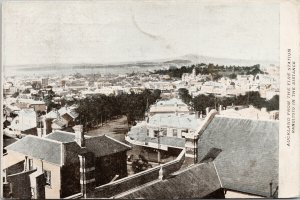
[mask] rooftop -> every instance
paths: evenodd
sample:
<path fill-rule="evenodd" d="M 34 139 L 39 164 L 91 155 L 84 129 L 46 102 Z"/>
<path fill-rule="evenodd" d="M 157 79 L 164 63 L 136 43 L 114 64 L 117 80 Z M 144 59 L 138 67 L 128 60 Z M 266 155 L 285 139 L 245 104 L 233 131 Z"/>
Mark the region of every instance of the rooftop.
<path fill-rule="evenodd" d="M 278 143 L 279 125 L 278 121 L 245 119 L 221 117 L 222 116 L 216 116 L 201 135 L 198 144 L 198 154 L 200 162 L 205 157 L 206 157 L 209 151 L 214 148 L 220 149 L 221 151 L 214 161 L 220 177 L 223 187 L 229 189 L 262 196 L 269 196 L 270 191 L 269 184 L 272 181 L 274 190 L 278 184 Z"/>
<path fill-rule="evenodd" d="M 57 165 L 62 165 L 66 162 L 69 160 L 63 160 L 66 158 L 72 160 L 75 154 L 77 159 L 77 155 L 83 152 L 79 145 L 75 141 L 75 135 L 76 134 L 62 131 L 55 131 L 43 138 L 29 135 L 6 147 L 7 150 L 13 151 L 39 159 L 41 159 Z M 131 147 L 110 137 L 104 135 L 95 137 L 85 136 L 85 147 L 86 145 L 85 151 L 88 151 L 94 153 L 96 157 L 104 156 L 120 152 L 129 150 Z M 71 143 L 73 147 L 64 150 L 63 146 L 70 145 Z M 60 157 L 63 155 L 65 156 L 64 158 Z M 71 155 L 65 155 L 69 153 Z"/>
<path fill-rule="evenodd" d="M 61 150 L 62 144 L 56 141 L 46 139 L 34 136 L 29 135 L 8 146 L 5 148 L 8 150 L 14 151 L 22 154 L 31 156 L 35 158 L 40 159 L 47 161 L 51 163 L 60 165 L 61 163 Z"/>
<path fill-rule="evenodd" d="M 200 164 L 197 164 L 187 169 L 175 173 L 170 177 L 164 180 L 158 180 L 151 183 L 146 184 L 140 187 L 115 196 L 116 198 L 137 199 L 135 198 L 156 199 L 174 199 L 197 198 L 205 198 L 205 197 L 221 188 L 217 173 L 213 163 L 204 163 Z"/>
<path fill-rule="evenodd" d="M 149 117 L 148 127 L 149 126 L 169 127 L 175 128 L 188 129 L 192 129 L 196 130 L 201 124 L 202 120 L 198 118 L 197 118 L 195 114 L 181 114 L 171 113 L 169 114 L 156 114 L 154 115 Z"/>

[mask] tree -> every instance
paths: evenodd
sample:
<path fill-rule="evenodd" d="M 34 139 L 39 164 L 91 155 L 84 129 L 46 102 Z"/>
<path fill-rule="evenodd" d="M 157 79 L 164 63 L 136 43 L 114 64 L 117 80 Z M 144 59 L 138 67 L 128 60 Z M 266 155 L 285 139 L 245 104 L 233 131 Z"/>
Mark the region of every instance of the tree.
<path fill-rule="evenodd" d="M 125 115 L 129 124 L 134 124 L 136 120 L 143 119 L 146 111 L 152 103 L 153 104 L 160 96 L 160 90 L 156 90 L 152 91 L 146 90 L 139 94 L 132 92 L 129 94 L 121 94 L 116 96 L 112 95 L 110 96 L 102 95 L 94 95 L 78 101 L 78 107 L 76 110 L 79 114 L 78 123 L 84 124 L 84 127 L 88 129 L 103 123 L 116 117 L 123 115 Z"/>
<path fill-rule="evenodd" d="M 12 94 L 12 97 L 15 98 L 19 96 L 19 92 L 14 92 L 16 93 Z"/>
<path fill-rule="evenodd" d="M 30 90 L 28 88 L 24 90 L 23 93 L 24 94 L 30 94 Z"/>
<path fill-rule="evenodd" d="M 194 109 L 197 111 L 201 111 L 199 112 L 205 113 L 207 107 L 214 107 L 216 103 L 216 99 L 214 95 L 209 95 L 207 96 L 202 94 L 197 96 L 191 101 L 193 101 Z"/>
<path fill-rule="evenodd" d="M 269 112 L 270 111 L 275 110 L 279 110 L 279 95 L 277 95 L 273 96 L 268 102 L 267 100 L 266 107 Z"/>
<path fill-rule="evenodd" d="M 233 73 L 229 75 L 229 78 L 232 79 L 236 79 L 237 78 L 237 74 Z"/>
<path fill-rule="evenodd" d="M 191 95 L 190 95 L 188 90 L 185 88 L 180 88 L 179 90 L 178 88 L 179 96 L 183 101 L 185 103 L 189 105 L 192 99 Z"/>

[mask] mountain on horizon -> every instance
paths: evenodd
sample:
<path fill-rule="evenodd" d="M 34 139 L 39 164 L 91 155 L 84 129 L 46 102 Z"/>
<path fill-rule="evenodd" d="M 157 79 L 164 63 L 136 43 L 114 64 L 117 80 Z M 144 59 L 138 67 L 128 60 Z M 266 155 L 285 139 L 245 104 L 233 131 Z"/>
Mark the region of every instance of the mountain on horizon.
<path fill-rule="evenodd" d="M 278 64 L 274 61 L 260 60 L 232 59 L 228 58 L 219 58 L 213 57 L 194 54 L 188 54 L 175 58 L 157 59 L 140 61 L 122 62 L 111 63 L 105 64 L 101 63 L 95 64 L 97 63 L 91 64 L 86 63 L 68 64 L 59 63 L 53 64 L 37 64 L 29 65 L 9 66 L 5 66 L 7 67 L 29 69 L 37 68 L 42 68 L 53 67 L 57 68 L 82 67 L 89 67 L 93 68 L 102 67 L 130 67 L 137 66 L 141 67 L 146 66 L 146 67 L 157 66 L 169 66 L 174 65 L 178 66 L 183 65 L 188 65 L 202 63 L 208 64 L 211 63 L 221 65 L 226 65 L 247 66 L 251 66 L 257 64 L 268 66 L 274 64 Z"/>

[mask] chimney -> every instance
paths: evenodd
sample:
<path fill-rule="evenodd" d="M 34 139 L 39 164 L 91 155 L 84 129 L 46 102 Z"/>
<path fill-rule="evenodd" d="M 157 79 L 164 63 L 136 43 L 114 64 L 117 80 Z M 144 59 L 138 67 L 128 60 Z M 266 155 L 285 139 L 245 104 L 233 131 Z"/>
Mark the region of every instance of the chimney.
<path fill-rule="evenodd" d="M 195 114 L 195 118 L 198 119 L 199 119 L 199 111 L 196 111 Z"/>
<path fill-rule="evenodd" d="M 163 180 L 163 170 L 162 166 L 160 166 L 159 175 L 158 179 L 161 180 Z"/>
<path fill-rule="evenodd" d="M 209 107 L 207 107 L 206 110 L 206 117 L 209 113 Z"/>
<path fill-rule="evenodd" d="M 272 187 L 273 183 L 271 182 L 269 183 L 270 187 L 270 197 L 274 196 L 273 195 L 272 192 L 273 194 Z"/>
<path fill-rule="evenodd" d="M 83 129 L 83 125 L 77 125 L 73 127 L 73 128 L 75 132 L 75 140 L 78 144 L 80 147 L 84 147 L 85 146 L 85 142 Z"/>
<path fill-rule="evenodd" d="M 195 134 L 191 134 L 193 135 L 186 135 L 185 140 L 185 152 L 186 150 L 185 157 L 186 155 L 185 159 L 194 164 L 196 164 L 198 161 L 198 143 L 199 135 Z"/>
<path fill-rule="evenodd" d="M 200 111 L 200 117 L 202 120 L 203 116 L 202 111 Z"/>
<path fill-rule="evenodd" d="M 24 171 L 27 171 L 27 168 L 28 156 L 25 156 L 24 167 Z"/>
<path fill-rule="evenodd" d="M 44 115 L 42 118 L 42 138 L 44 135 L 45 137 L 47 133 L 47 129 L 46 118 Z"/>

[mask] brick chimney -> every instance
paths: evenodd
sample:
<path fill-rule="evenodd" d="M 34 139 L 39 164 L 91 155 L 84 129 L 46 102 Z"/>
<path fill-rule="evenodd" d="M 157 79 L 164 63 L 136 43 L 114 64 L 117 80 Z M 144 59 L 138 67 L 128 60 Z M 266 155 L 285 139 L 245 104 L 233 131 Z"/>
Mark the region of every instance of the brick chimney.
<path fill-rule="evenodd" d="M 73 127 L 73 128 L 75 132 L 75 140 L 80 147 L 84 147 L 85 145 L 85 141 L 83 129 L 83 125 L 77 125 Z"/>

